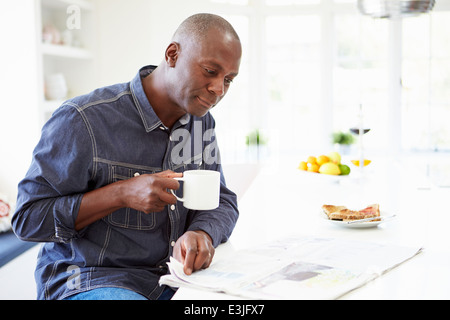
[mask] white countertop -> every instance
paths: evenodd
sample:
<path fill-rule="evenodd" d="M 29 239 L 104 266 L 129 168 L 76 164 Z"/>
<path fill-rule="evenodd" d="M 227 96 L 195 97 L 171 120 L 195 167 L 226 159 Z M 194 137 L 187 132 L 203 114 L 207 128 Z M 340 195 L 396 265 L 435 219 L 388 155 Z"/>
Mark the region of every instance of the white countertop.
<path fill-rule="evenodd" d="M 447 205 L 450 198 L 450 189 L 435 187 L 423 176 L 398 162 L 380 159 L 372 162 L 360 176 L 355 168 L 349 177 L 338 179 L 299 171 L 294 167 L 287 168 L 275 164 L 263 167 L 239 203 L 240 217 L 234 232 L 229 241 L 217 249 L 215 259 L 230 258 L 235 250 L 244 249 L 289 235 L 310 235 L 405 246 L 418 246 L 424 248 L 423 252 L 360 288 L 345 295 L 341 299 L 450 299 L 450 275 L 448 271 L 450 267 L 450 210 Z M 360 209 L 374 203 L 379 203 L 382 214 L 396 214 L 396 218 L 370 229 L 351 229 L 337 226 L 332 224 L 321 216 L 321 206 L 325 204 L 344 205 L 349 208 Z M 233 297 L 182 288 L 175 294 L 175 299 L 224 299 Z"/>

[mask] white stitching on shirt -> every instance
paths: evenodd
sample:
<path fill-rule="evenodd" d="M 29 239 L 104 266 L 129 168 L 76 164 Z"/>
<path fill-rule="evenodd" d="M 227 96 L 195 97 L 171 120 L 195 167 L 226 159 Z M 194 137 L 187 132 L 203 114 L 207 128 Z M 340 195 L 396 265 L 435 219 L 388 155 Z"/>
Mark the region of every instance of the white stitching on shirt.
<path fill-rule="evenodd" d="M 91 102 L 85 105 L 76 108 L 80 111 L 82 111 L 90 107 L 98 104 L 109 103 L 114 102 L 120 99 L 122 96 L 131 94 L 131 92 L 129 91 L 123 91 L 116 96 L 112 98 L 108 99 L 100 100 Z"/>
<path fill-rule="evenodd" d="M 132 164 L 123 162 L 110 160 L 97 157 L 95 157 L 94 160 L 96 162 L 102 163 L 114 166 L 120 166 L 128 168 L 137 170 L 141 170 L 157 172 L 162 171 L 162 169 L 158 167 L 153 167 L 141 165 Z"/>

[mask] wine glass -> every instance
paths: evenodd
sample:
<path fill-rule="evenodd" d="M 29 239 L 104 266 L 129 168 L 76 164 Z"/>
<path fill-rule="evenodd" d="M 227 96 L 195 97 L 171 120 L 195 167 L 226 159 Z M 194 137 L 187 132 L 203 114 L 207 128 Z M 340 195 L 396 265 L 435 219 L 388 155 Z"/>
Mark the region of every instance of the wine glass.
<path fill-rule="evenodd" d="M 358 136 L 359 138 L 359 168 L 362 170 L 364 166 L 364 157 L 363 152 L 364 154 L 363 141 L 363 135 L 367 133 L 372 129 L 369 128 L 364 126 L 362 104 L 360 104 L 359 112 L 358 117 L 359 121 L 358 126 L 354 126 L 349 129 L 351 133 Z"/>

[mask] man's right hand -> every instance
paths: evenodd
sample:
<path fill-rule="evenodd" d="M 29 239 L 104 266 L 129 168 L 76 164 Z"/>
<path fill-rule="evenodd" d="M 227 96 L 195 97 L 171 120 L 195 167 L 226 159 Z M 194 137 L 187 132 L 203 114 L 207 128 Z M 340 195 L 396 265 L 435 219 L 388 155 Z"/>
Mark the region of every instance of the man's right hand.
<path fill-rule="evenodd" d="M 175 196 L 167 190 L 169 189 L 176 190 L 179 188 L 179 182 L 173 178 L 178 177 L 182 177 L 182 173 L 178 173 L 168 170 L 159 173 L 140 175 L 125 181 L 123 181 L 123 187 L 122 185 L 124 196 L 123 195 L 124 207 L 129 207 L 145 213 L 156 212 L 162 211 L 167 204 L 175 204 L 177 200 Z"/>
<path fill-rule="evenodd" d="M 173 178 L 178 177 L 182 177 L 182 173 L 176 173 L 169 170 L 153 174 L 146 174 L 137 176 L 126 180 L 122 180 L 84 194 L 81 203 L 77 218 L 75 222 L 75 229 L 79 230 L 113 212 L 121 208 L 127 207 L 147 213 L 162 211 L 166 205 L 176 203 L 176 197 L 167 190 L 170 189 L 177 190 L 179 187 L 179 182 Z"/>

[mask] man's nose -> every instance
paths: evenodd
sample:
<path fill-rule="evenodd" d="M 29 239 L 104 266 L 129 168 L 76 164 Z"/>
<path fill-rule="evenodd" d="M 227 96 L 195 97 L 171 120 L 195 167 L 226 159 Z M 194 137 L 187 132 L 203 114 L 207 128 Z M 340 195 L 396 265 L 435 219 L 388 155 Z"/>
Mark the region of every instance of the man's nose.
<path fill-rule="evenodd" d="M 211 83 L 209 87 L 209 91 L 218 97 L 223 97 L 225 93 L 225 84 L 223 79 L 217 78 L 219 79 L 216 79 L 212 82 Z"/>

